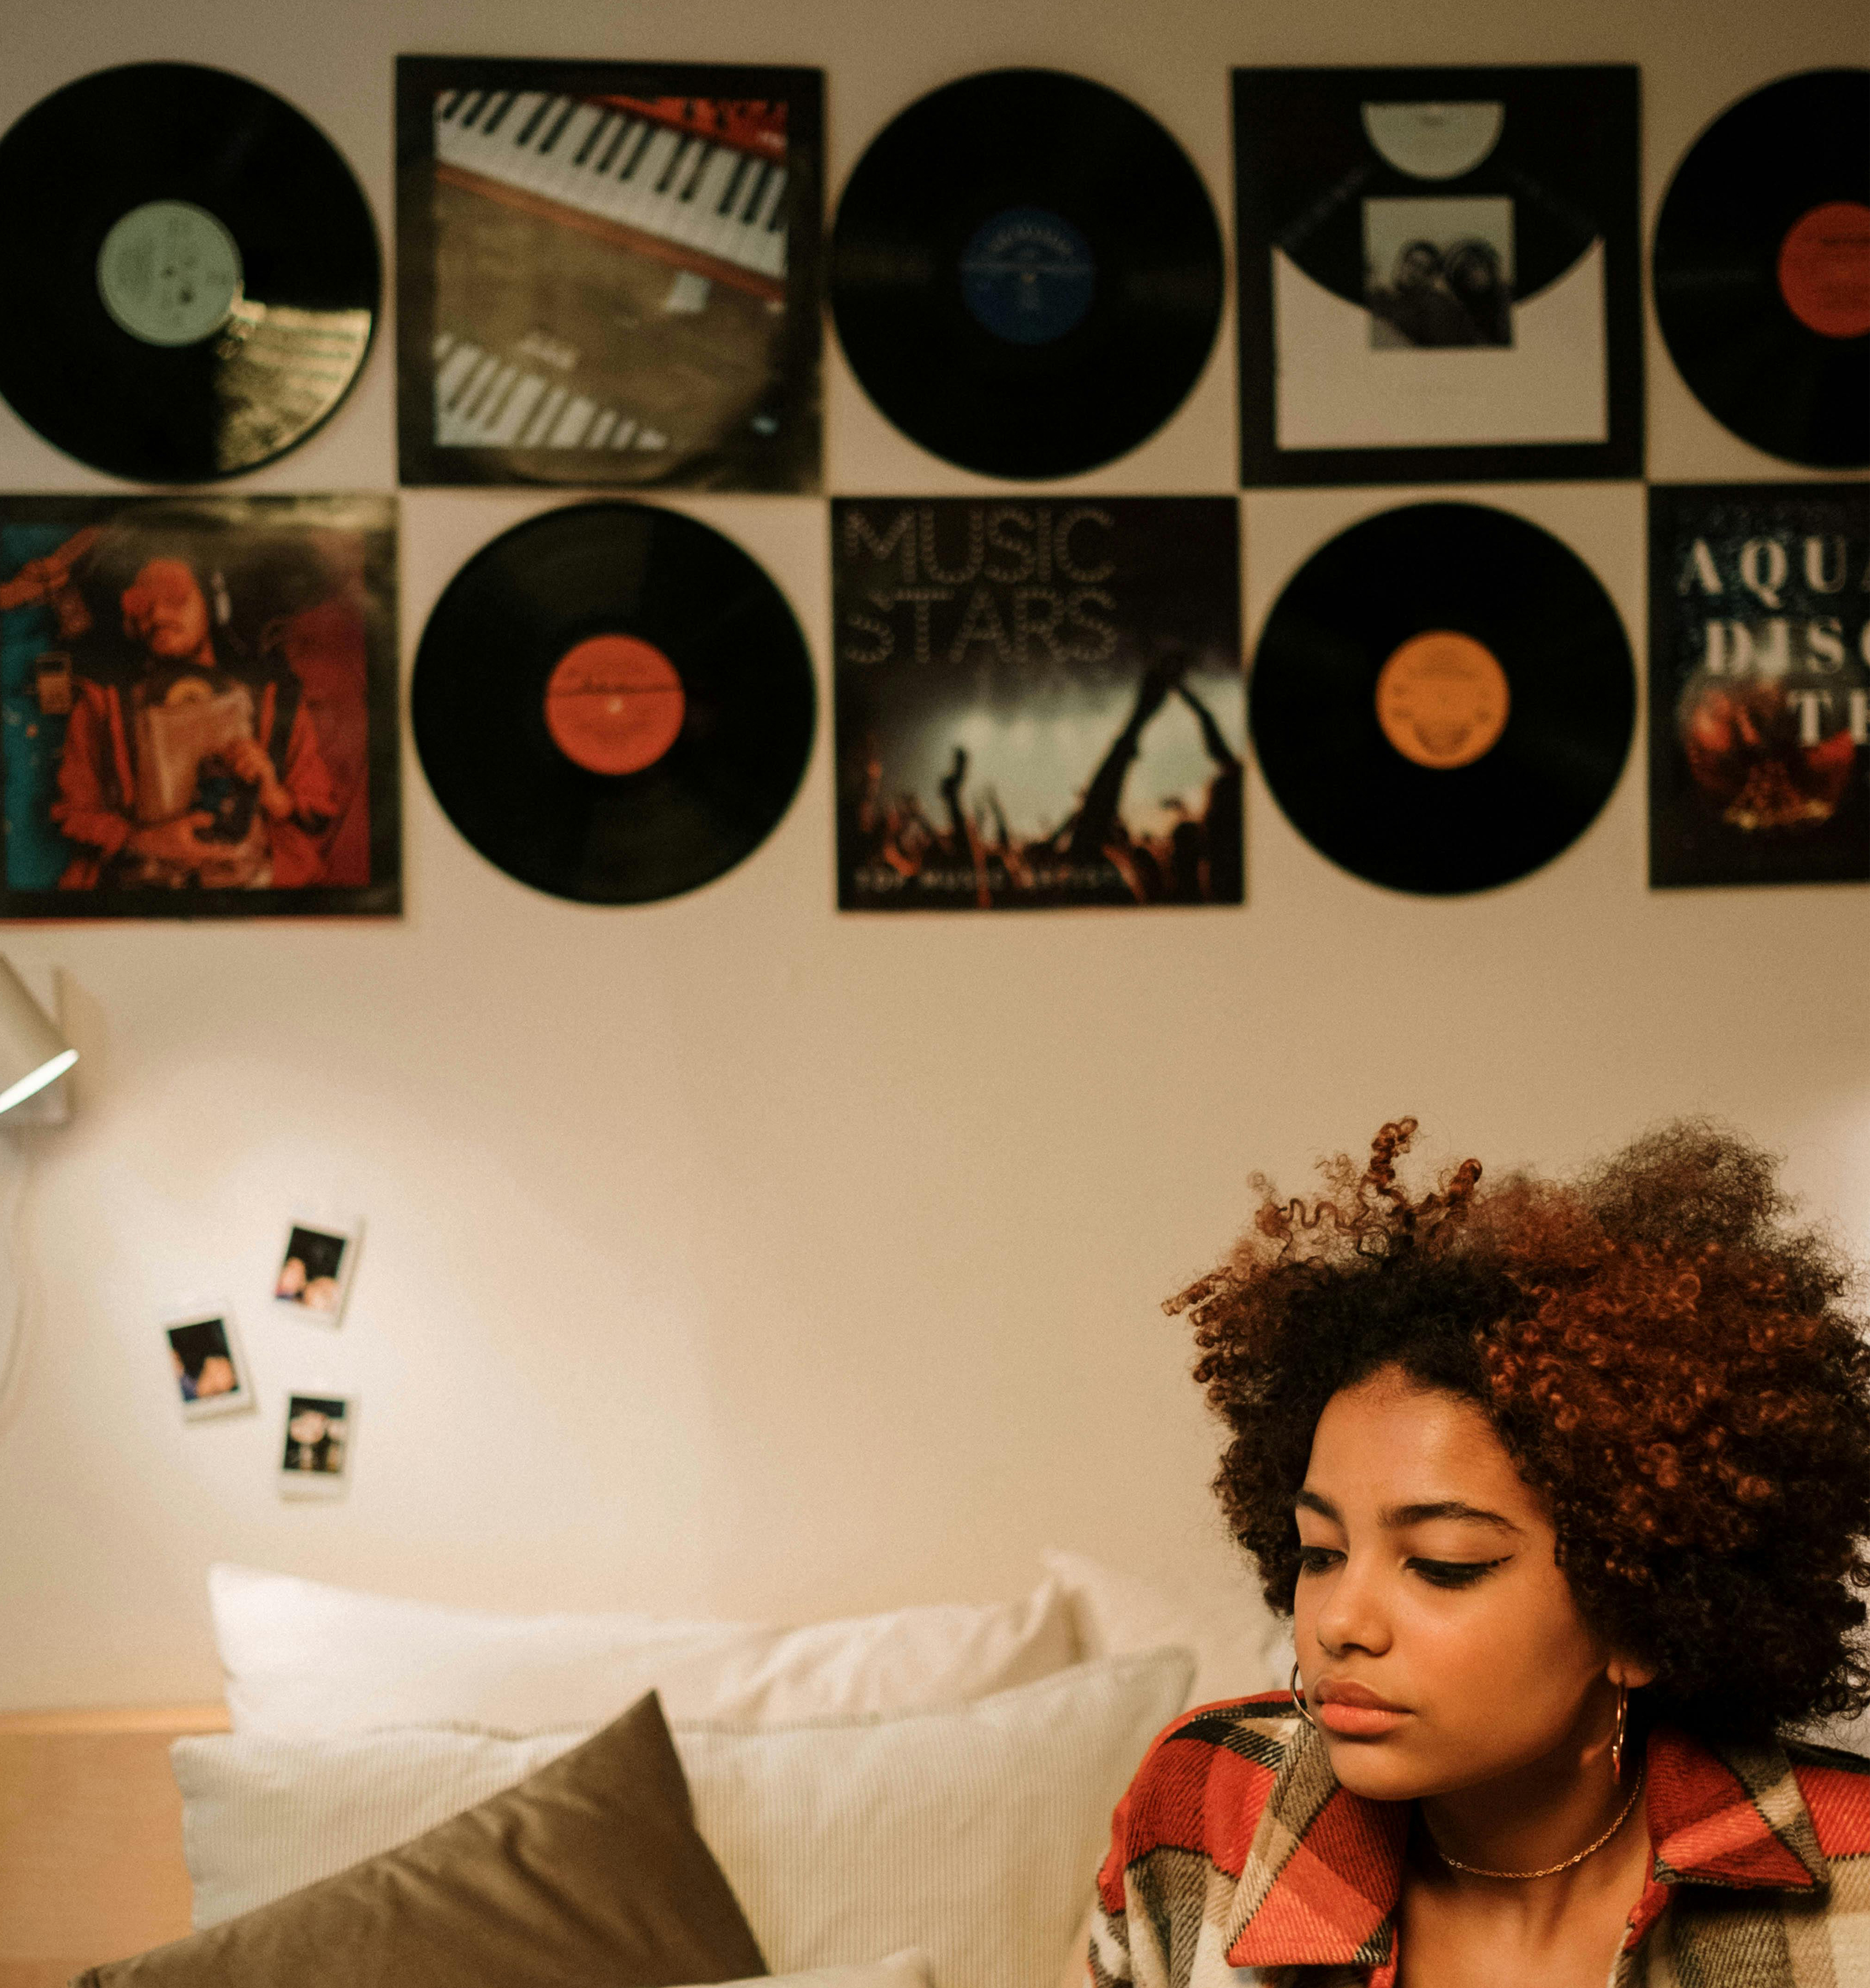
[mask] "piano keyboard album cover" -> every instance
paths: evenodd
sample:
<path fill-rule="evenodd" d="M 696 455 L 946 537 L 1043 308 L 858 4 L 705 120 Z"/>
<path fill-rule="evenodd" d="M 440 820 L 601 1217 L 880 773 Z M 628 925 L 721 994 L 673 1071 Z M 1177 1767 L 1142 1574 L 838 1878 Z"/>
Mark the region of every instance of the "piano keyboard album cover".
<path fill-rule="evenodd" d="M 0 915 L 11 918 L 395 914 L 400 908 L 395 499 L 358 496 L 112 499 L 0 496 L 0 795 L 4 796 L 5 865 Z"/>
<path fill-rule="evenodd" d="M 820 477 L 821 73 L 809 69 L 405 56 L 397 63 L 400 474 L 405 484 L 520 482 L 761 492 L 814 492 Z"/>
<path fill-rule="evenodd" d="M 1240 644 L 1237 505 L 1228 498 L 976 502 L 898 498 L 835 501 L 832 516 L 839 908 L 849 911 L 959 911 L 1242 902 L 1245 702 Z"/>
<path fill-rule="evenodd" d="M 1249 485 L 1638 477 L 1643 469 L 1637 70 L 1631 66 L 1241 70 L 1234 76 L 1242 480 Z"/>

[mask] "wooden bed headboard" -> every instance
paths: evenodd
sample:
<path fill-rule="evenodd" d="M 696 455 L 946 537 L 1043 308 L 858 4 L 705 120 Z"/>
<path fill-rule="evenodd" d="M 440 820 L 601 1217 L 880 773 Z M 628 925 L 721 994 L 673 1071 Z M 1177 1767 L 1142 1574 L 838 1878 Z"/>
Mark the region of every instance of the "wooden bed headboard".
<path fill-rule="evenodd" d="M 217 1705 L 0 1714 L 0 1988 L 60 1988 L 82 1969 L 184 1936 L 190 1929 L 190 1891 L 182 1847 L 180 1799 L 170 1771 L 167 1748 L 176 1736 L 228 1729 L 226 1709 Z"/>
<path fill-rule="evenodd" d="M 0 1988 L 63 1988 L 82 1969 L 184 1937 L 190 1930 L 191 1890 L 182 1846 L 181 1799 L 171 1773 L 167 1749 L 177 1736 L 229 1730 L 226 1708 L 221 1704 L 0 1714 Z M 1076 1939 L 1062 1988 L 1089 1988 L 1083 1954 L 1089 1939 L 1089 1920 Z"/>

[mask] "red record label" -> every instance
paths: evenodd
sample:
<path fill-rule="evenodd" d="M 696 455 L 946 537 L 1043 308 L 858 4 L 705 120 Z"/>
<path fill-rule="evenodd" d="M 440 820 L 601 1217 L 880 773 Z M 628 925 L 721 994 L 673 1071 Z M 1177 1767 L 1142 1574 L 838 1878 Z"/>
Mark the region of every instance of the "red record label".
<path fill-rule="evenodd" d="M 601 775 L 622 775 L 644 770 L 660 759 L 680 734 L 687 702 L 679 674 L 661 651 L 633 636 L 605 635 L 585 639 L 567 651 L 551 671 L 544 700 L 547 724 L 555 743 L 575 764 Z"/>
<path fill-rule="evenodd" d="M 1856 338 L 1870 331 L 1870 206 L 1851 199 L 1824 202 L 1806 212 L 1788 232 L 1780 249 L 1777 273 L 1780 292 L 1792 313 L 1811 330 L 1824 336 L 1839 340 Z"/>

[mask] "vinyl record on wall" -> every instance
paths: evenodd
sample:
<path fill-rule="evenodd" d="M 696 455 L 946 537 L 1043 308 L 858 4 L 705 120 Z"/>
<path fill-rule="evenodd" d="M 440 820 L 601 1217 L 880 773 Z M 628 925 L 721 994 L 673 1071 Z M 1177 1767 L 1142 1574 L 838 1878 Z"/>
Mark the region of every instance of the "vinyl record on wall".
<path fill-rule="evenodd" d="M 1524 519 L 1482 505 L 1434 502 L 1386 512 L 1353 526 L 1317 551 L 1287 584 L 1264 626 L 1250 680 L 1249 719 L 1262 771 L 1287 819 L 1322 853 L 1356 875 L 1392 889 L 1442 896 L 1486 889 L 1524 877 L 1560 854 L 1589 827 L 1610 796 L 1627 759 L 1635 717 L 1635 683 L 1629 644 L 1615 607 L 1594 574 L 1570 548 Z"/>
<path fill-rule="evenodd" d="M 881 411 L 921 446 L 965 468 L 1016 479 L 1060 477 L 1105 464 L 1143 441 L 1181 404 L 1208 360 L 1218 323 L 1224 279 L 1221 238 L 1201 177 L 1168 132 L 1124 96 L 1085 79 L 1051 70 L 1005 69 L 967 77 L 930 93 L 902 113 L 870 145 L 846 184 L 834 233 L 830 292 L 838 334 L 854 371 Z"/>
<path fill-rule="evenodd" d="M 531 888 L 583 902 L 625 904 L 676 896 L 718 877 L 753 852 L 783 816 L 803 776 L 815 732 L 815 695 L 808 650 L 782 594 L 750 556 L 719 532 L 683 515 L 620 499 L 569 506 L 527 519 L 489 543 L 452 580 L 429 618 L 416 658 L 411 697 L 415 741 L 435 798 L 466 840 L 491 862 Z"/>
<path fill-rule="evenodd" d="M 1870 69 L 1840 68 L 1798 74 L 1767 86 L 1730 107 L 1702 134 L 1679 166 L 1663 202 L 1654 241 L 1654 285 L 1658 318 L 1671 355 L 1687 384 L 1711 414 L 1742 440 L 1787 461 L 1828 469 L 1870 465 Z"/>
<path fill-rule="evenodd" d="M 110 69 L 80 79 L 39 103 L 0 137 L 0 209 L 6 215 L 8 285 L 0 315 L 0 394 L 51 443 L 93 466 L 134 481 L 193 483 L 255 468 L 301 442 L 336 410 L 364 365 L 379 311 L 380 260 L 374 226 L 362 191 L 341 156 L 300 112 L 259 86 L 214 68 L 154 62 Z"/>

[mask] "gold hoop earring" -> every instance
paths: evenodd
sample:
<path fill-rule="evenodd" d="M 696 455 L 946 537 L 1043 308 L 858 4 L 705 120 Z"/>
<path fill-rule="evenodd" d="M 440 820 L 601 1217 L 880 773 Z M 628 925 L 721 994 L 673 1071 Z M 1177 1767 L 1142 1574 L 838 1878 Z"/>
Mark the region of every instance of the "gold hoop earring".
<path fill-rule="evenodd" d="M 1296 1711 L 1309 1726 L 1317 1730 L 1317 1721 L 1309 1710 L 1303 1691 L 1298 1661 L 1295 1658 L 1289 1680 L 1289 1687 Z"/>
<path fill-rule="evenodd" d="M 1619 1783 L 1622 1778 L 1623 1760 L 1627 1736 L 1628 1695 L 1627 1685 L 1620 1681 L 1615 1723 L 1611 1749 L 1614 1777 Z"/>

